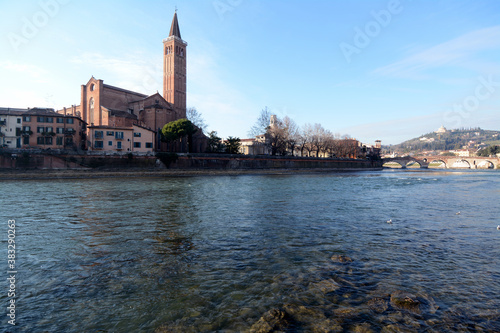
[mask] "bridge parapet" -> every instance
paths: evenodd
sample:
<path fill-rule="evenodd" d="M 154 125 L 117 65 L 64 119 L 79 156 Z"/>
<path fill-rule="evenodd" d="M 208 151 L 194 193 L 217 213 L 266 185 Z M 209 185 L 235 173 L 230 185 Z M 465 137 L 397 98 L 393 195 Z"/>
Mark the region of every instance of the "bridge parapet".
<path fill-rule="evenodd" d="M 384 164 L 388 162 L 394 162 L 400 164 L 404 169 L 411 162 L 415 162 L 419 164 L 421 168 L 428 168 L 429 164 L 433 162 L 440 161 L 444 163 L 446 168 L 453 168 L 453 165 L 461 164 L 464 165 L 468 164 L 468 168 L 473 169 L 484 168 L 484 164 L 488 168 L 493 168 L 497 169 L 500 168 L 500 158 L 496 157 L 470 157 L 448 156 L 437 155 L 435 156 L 411 156 L 388 158 L 383 159 Z M 463 166 L 458 168 L 464 168 Z"/>

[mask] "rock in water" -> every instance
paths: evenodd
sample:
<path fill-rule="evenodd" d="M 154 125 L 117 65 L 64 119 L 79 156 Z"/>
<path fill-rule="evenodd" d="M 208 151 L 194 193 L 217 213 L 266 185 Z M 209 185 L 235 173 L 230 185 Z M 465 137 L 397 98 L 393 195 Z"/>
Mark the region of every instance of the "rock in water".
<path fill-rule="evenodd" d="M 331 260 L 335 262 L 344 263 L 353 262 L 353 261 L 350 257 L 342 255 L 333 255 L 331 258 Z"/>
<path fill-rule="evenodd" d="M 407 292 L 401 291 L 396 291 L 391 294 L 390 302 L 393 307 L 399 309 L 408 310 L 415 313 L 420 313 L 420 301 L 418 301 L 416 296 Z"/>
<path fill-rule="evenodd" d="M 291 320 L 287 314 L 287 313 L 279 309 L 272 309 L 267 312 L 251 327 L 250 332 L 255 333 L 269 333 L 279 331 L 287 331 L 291 324 Z"/>

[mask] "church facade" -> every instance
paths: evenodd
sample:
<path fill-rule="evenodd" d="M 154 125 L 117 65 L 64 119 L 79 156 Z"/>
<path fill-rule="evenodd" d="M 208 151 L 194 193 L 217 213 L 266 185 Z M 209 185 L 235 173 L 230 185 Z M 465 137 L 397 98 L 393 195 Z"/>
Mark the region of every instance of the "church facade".
<path fill-rule="evenodd" d="M 163 96 L 158 93 L 149 96 L 141 93 L 105 84 L 103 80 L 92 77 L 86 84 L 81 86 L 81 98 L 80 105 L 62 109 L 57 113 L 81 117 L 88 125 L 87 149 L 92 150 L 103 150 L 103 142 L 97 138 L 91 137 L 96 133 L 113 132 L 115 128 L 119 128 L 123 131 L 133 131 L 134 127 L 154 133 L 154 143 L 147 145 L 150 151 L 158 151 L 173 150 L 182 151 L 185 145 L 181 143 L 167 145 L 160 142 L 160 130 L 165 124 L 179 119 L 186 118 L 186 71 L 187 43 L 182 40 L 176 12 L 173 18 L 169 35 L 163 42 Z M 127 144 L 119 147 L 108 147 L 107 150 L 126 151 L 132 151 Z M 203 152 L 205 146 L 201 141 L 194 145 L 194 152 Z M 203 140 L 204 135 L 198 132 L 194 140 L 198 141 Z"/>

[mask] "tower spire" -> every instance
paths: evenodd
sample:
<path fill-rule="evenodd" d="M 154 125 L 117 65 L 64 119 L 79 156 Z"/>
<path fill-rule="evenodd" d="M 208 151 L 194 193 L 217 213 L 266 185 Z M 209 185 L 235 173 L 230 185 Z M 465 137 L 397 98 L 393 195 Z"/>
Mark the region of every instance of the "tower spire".
<path fill-rule="evenodd" d="M 172 22 L 170 31 L 169 36 L 174 36 L 179 38 L 182 39 L 181 36 L 180 30 L 177 17 L 177 10 L 176 8 Z"/>

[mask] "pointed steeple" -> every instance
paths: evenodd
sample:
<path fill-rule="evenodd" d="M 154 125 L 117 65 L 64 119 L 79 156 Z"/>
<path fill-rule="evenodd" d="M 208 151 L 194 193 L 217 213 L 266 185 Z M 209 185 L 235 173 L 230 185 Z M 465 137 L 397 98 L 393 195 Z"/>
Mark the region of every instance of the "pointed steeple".
<path fill-rule="evenodd" d="M 181 36 L 178 22 L 177 15 L 177 10 L 174 14 L 174 15 L 171 26 L 169 37 L 174 36 L 179 38 L 182 39 Z"/>

